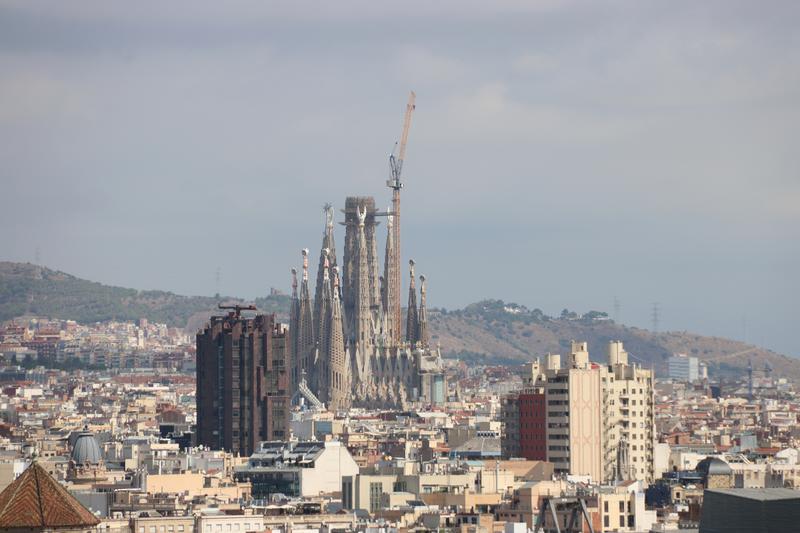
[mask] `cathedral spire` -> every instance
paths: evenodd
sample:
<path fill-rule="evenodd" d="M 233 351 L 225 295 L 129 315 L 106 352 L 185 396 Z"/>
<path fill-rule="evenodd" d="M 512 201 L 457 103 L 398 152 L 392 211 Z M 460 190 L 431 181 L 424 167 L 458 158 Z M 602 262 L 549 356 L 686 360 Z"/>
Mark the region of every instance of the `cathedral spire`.
<path fill-rule="evenodd" d="M 418 319 L 418 341 L 422 348 L 427 348 L 429 343 L 428 335 L 427 320 L 426 295 L 426 278 L 423 274 L 419 276 L 420 282 L 420 299 Z"/>
<path fill-rule="evenodd" d="M 329 271 L 330 267 L 329 260 L 329 251 L 326 247 L 322 249 L 322 265 L 321 270 L 322 276 L 321 293 L 315 301 L 316 313 L 315 317 L 317 326 L 315 330 L 316 336 L 315 352 L 317 356 L 316 367 L 317 380 L 315 384 L 317 397 L 327 403 L 329 386 L 328 379 L 328 370 L 330 362 L 328 356 L 328 346 L 330 339 L 329 325 L 328 319 L 332 303 L 332 289 Z"/>
<path fill-rule="evenodd" d="M 401 326 L 397 320 L 400 315 L 395 315 L 394 310 L 398 305 L 399 295 L 397 291 L 398 284 L 397 279 L 400 274 L 396 270 L 395 260 L 394 229 L 393 231 L 394 218 L 392 214 L 387 217 L 387 231 L 384 266 L 384 274 L 382 286 L 382 305 L 383 313 L 386 318 L 386 337 L 390 346 L 394 346 L 398 345 L 400 340 Z"/>
<path fill-rule="evenodd" d="M 341 410 L 348 409 L 351 404 L 351 371 L 349 354 L 345 345 L 338 278 L 338 268 L 334 267 L 332 300 L 326 318 L 327 325 L 326 332 L 328 338 L 326 354 L 327 365 L 327 384 L 329 405 L 332 410 Z"/>
<path fill-rule="evenodd" d="M 369 252 L 365 234 L 365 221 L 367 212 L 366 205 L 363 211 L 358 207 L 358 225 L 356 259 L 358 274 L 355 280 L 356 288 L 355 314 L 353 322 L 354 327 L 353 336 L 355 343 L 361 347 L 362 353 L 369 353 L 367 346 L 371 344 L 371 295 L 369 275 L 368 256 Z"/>
<path fill-rule="evenodd" d="M 409 261 L 410 282 L 407 314 L 406 337 L 406 341 L 410 343 L 413 348 L 419 339 L 419 324 L 416 294 L 415 279 L 415 273 L 414 271 L 415 263 L 413 259 Z"/>
<path fill-rule="evenodd" d="M 319 331 L 323 326 L 322 322 L 326 319 L 321 307 L 323 295 L 323 281 L 324 277 L 328 272 L 328 268 L 336 266 L 336 254 L 333 229 L 334 227 L 334 210 L 332 205 L 329 203 L 324 206 L 325 220 L 325 228 L 324 228 L 316 280 L 315 296 L 314 300 L 315 338 L 316 343 L 319 347 L 321 340 L 321 335 Z M 330 267 L 325 267 L 324 262 L 327 260 Z M 328 278 L 330 284 L 330 275 Z"/>
<path fill-rule="evenodd" d="M 313 321 L 310 297 L 308 283 L 308 249 L 302 249 L 303 263 L 303 270 L 299 301 L 298 342 L 296 357 L 300 360 L 299 373 L 305 372 L 307 375 L 307 379 L 313 386 L 314 382 L 314 374 L 312 364 L 314 342 Z"/>

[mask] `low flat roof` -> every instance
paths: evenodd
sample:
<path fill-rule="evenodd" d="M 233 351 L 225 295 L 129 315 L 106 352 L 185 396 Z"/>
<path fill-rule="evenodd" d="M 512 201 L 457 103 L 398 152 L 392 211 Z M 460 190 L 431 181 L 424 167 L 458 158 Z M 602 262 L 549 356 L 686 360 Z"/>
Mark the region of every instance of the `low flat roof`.
<path fill-rule="evenodd" d="M 786 488 L 742 488 L 740 489 L 707 489 L 706 492 L 723 494 L 731 496 L 753 500 L 765 501 L 770 500 L 791 500 L 793 499 L 800 500 L 800 491 Z"/>

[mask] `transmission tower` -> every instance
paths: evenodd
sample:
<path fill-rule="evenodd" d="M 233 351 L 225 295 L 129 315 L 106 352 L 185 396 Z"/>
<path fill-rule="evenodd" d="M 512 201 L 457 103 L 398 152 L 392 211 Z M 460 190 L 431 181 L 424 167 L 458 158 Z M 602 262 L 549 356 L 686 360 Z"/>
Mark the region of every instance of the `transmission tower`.
<path fill-rule="evenodd" d="M 217 298 L 219 298 L 220 294 L 221 276 L 221 268 L 218 266 L 215 271 L 215 293 Z"/>
<path fill-rule="evenodd" d="M 617 296 L 614 296 L 613 306 L 614 314 L 614 320 L 618 325 L 620 322 L 621 304 Z"/>
<path fill-rule="evenodd" d="M 659 331 L 660 317 L 660 305 L 658 302 L 654 302 L 652 306 L 651 321 L 652 319 L 652 330 L 656 335 Z"/>

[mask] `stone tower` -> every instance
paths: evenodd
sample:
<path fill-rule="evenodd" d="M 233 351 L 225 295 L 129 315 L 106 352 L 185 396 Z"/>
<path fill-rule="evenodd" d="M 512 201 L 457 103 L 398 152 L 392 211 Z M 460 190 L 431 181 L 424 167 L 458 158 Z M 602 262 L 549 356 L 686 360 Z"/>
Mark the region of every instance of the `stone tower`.
<path fill-rule="evenodd" d="M 334 285 L 331 303 L 327 315 L 327 321 L 326 333 L 328 337 L 326 357 L 328 364 L 328 373 L 327 384 L 328 400 L 331 410 L 346 410 L 351 406 L 352 384 L 351 363 L 348 350 L 345 344 L 341 307 L 339 295 L 338 268 L 334 268 L 333 281 Z"/>
<path fill-rule="evenodd" d="M 317 378 L 314 390 L 321 401 L 329 402 L 329 375 L 330 361 L 329 356 L 330 330 L 329 316 L 331 311 L 333 287 L 329 276 L 330 266 L 328 259 L 330 255 L 328 248 L 323 248 L 321 255 L 322 266 L 321 271 L 322 275 L 321 294 L 315 299 L 315 305 L 318 313 L 315 317 L 317 326 L 315 330 L 317 336 L 316 345 L 317 365 L 316 372 Z"/>
<path fill-rule="evenodd" d="M 353 335 L 355 310 L 357 305 L 356 288 L 359 284 L 365 286 L 369 297 L 369 308 L 380 306 L 380 292 L 376 251 L 377 249 L 375 230 L 377 224 L 375 202 L 374 197 L 360 197 L 354 196 L 346 198 L 344 211 L 345 241 L 342 276 L 342 294 L 344 318 L 346 322 L 345 329 L 351 339 Z M 366 268 L 362 277 L 362 272 L 358 265 L 359 214 L 362 210 L 366 215 L 364 222 L 365 254 Z"/>
<path fill-rule="evenodd" d="M 322 241 L 316 283 L 314 305 L 314 316 L 317 326 L 315 329 L 317 345 L 319 345 L 319 339 L 321 335 L 316 331 L 321 325 L 324 315 L 321 308 L 323 292 L 323 281 L 324 275 L 329 268 L 333 268 L 337 266 L 334 233 L 334 210 L 332 204 L 326 204 L 324 209 L 325 215 L 325 226 Z M 325 268 L 324 261 L 328 262 L 329 267 Z"/>
<path fill-rule="evenodd" d="M 307 382 L 314 384 L 315 379 L 314 368 L 314 362 L 315 343 L 314 338 L 312 308 L 309 291 L 308 280 L 308 249 L 302 249 L 303 265 L 302 279 L 300 287 L 298 332 L 296 358 L 299 359 L 298 372 L 298 380 L 302 379 L 304 374 Z"/>
<path fill-rule="evenodd" d="M 356 258 L 355 264 L 354 289 L 353 330 L 351 334 L 351 342 L 358 347 L 365 353 L 370 352 L 372 341 L 373 311 L 372 284 L 370 277 L 370 246 L 366 237 L 366 221 L 367 213 L 366 208 L 358 210 L 358 221 L 357 238 L 355 254 Z"/>
<path fill-rule="evenodd" d="M 397 284 L 390 281 L 400 274 L 395 272 L 396 266 L 394 260 L 395 255 L 394 238 L 394 217 L 390 214 L 387 218 L 387 232 L 384 265 L 384 273 L 382 287 L 382 308 L 386 321 L 386 339 L 389 346 L 393 347 L 400 345 L 400 337 L 401 333 L 396 326 L 392 311 L 398 304 L 399 295 L 396 291 Z"/>

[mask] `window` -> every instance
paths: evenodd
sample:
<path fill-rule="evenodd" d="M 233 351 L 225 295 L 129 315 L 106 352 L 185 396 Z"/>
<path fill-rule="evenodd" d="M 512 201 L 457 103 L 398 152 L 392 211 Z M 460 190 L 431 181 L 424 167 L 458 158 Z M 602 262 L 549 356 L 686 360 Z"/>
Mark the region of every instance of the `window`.
<path fill-rule="evenodd" d="M 610 525 L 609 515 L 605 515 L 604 518 L 604 527 L 609 529 Z"/>
<path fill-rule="evenodd" d="M 625 511 L 624 503 L 625 502 L 621 501 L 619 503 L 619 512 L 621 512 L 621 513 Z M 623 525 L 625 524 L 620 524 Z"/>
<path fill-rule="evenodd" d="M 382 492 L 382 484 L 379 482 L 372 482 L 369 487 L 370 509 L 371 513 L 377 512 L 380 508 L 380 499 Z"/>

